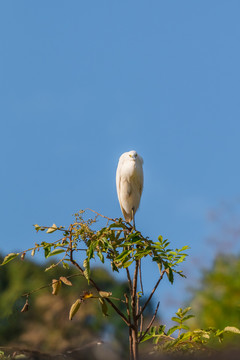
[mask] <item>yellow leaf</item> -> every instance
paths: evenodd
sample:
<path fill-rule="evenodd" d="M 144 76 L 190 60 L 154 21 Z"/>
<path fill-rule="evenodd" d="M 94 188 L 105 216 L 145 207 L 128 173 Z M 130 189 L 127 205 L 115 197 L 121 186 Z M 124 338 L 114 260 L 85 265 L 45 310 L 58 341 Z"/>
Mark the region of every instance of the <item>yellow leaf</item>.
<path fill-rule="evenodd" d="M 78 300 L 71 306 L 69 314 L 69 320 L 73 320 L 72 319 L 75 315 L 79 309 L 79 308 L 81 304 L 81 300 L 80 299 L 76 299 Z"/>
<path fill-rule="evenodd" d="M 61 283 L 62 284 L 60 280 L 53 279 L 52 282 L 52 293 L 53 295 L 57 295 L 61 287 Z"/>
<path fill-rule="evenodd" d="M 104 298 L 111 296 L 113 294 L 111 292 L 103 291 L 99 291 L 99 295 Z"/>
<path fill-rule="evenodd" d="M 71 286 L 72 286 L 71 280 L 70 282 L 66 277 L 61 276 L 59 279 L 60 280 L 66 285 Z"/>
<path fill-rule="evenodd" d="M 82 299 L 83 297 L 83 299 L 87 299 L 93 297 L 93 294 L 91 292 L 85 291 L 87 292 L 84 292 Z"/>
<path fill-rule="evenodd" d="M 22 309 L 21 308 L 21 312 L 27 312 L 29 308 L 28 299 L 26 299 L 26 301 Z"/>
<path fill-rule="evenodd" d="M 57 230 L 57 228 L 56 224 L 53 224 L 51 227 L 50 226 L 46 232 L 47 233 L 51 233 Z"/>

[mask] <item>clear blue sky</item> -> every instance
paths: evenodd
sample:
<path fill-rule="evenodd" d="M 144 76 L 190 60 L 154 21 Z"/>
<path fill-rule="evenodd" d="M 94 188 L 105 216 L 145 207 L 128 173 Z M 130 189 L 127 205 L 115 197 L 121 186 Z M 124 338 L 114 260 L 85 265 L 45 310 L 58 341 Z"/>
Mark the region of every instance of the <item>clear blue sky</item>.
<path fill-rule="evenodd" d="M 88 207 L 111 217 L 121 216 L 115 188 L 115 173 L 119 155 L 134 148 L 144 159 L 145 185 L 140 209 L 136 216 L 137 227 L 145 234 L 155 239 L 160 233 L 172 242 L 173 247 L 191 245 L 190 256 L 203 262 L 209 258 L 205 239 L 209 234 L 210 226 L 207 220 L 207 212 L 224 200 L 239 197 L 240 172 L 239 168 L 240 96 L 240 1 L 207 1 L 103 1 L 46 1 L 36 2 L 26 1 L 5 1 L 0 4 L 0 54 L 1 188 L 1 230 L 0 251 L 4 253 L 27 248 L 40 239 L 35 234 L 31 224 L 50 224 L 68 225 L 74 212 Z M 178 280 L 175 288 L 165 283 L 159 294 L 163 305 L 174 299 L 171 313 L 181 305 L 179 301 L 184 298 L 186 281 Z M 148 263 L 145 277 L 148 291 L 157 279 L 152 264 Z M 192 280 L 192 271 L 188 269 L 188 283 Z"/>

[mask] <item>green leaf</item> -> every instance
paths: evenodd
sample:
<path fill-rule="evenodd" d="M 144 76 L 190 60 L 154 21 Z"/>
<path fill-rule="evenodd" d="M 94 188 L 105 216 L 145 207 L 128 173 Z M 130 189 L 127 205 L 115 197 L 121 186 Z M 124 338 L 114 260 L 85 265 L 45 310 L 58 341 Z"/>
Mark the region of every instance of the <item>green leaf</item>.
<path fill-rule="evenodd" d="M 172 327 L 168 330 L 167 335 L 169 336 L 174 332 L 177 330 L 179 330 L 179 325 L 178 327 L 177 325 Z"/>
<path fill-rule="evenodd" d="M 94 254 L 94 252 L 96 245 L 95 243 L 91 243 L 91 244 L 88 249 L 87 251 L 88 259 L 89 259 L 93 258 Z"/>
<path fill-rule="evenodd" d="M 181 324 L 182 322 L 182 320 L 177 317 L 172 317 L 171 320 L 177 322 Z"/>
<path fill-rule="evenodd" d="M 44 246 L 44 252 L 45 258 L 49 258 L 48 257 L 51 251 L 51 245 L 48 245 Z"/>
<path fill-rule="evenodd" d="M 182 255 L 177 261 L 176 263 L 178 264 L 184 261 L 185 261 L 186 256 L 184 255 Z"/>
<path fill-rule="evenodd" d="M 171 269 L 169 266 L 166 270 L 167 275 L 170 283 L 173 284 L 174 278 L 172 269 Z"/>
<path fill-rule="evenodd" d="M 152 338 L 153 338 L 154 335 L 148 334 L 147 333 L 141 341 L 141 343 L 146 341 Z"/>
<path fill-rule="evenodd" d="M 194 318 L 196 316 L 192 315 L 188 315 L 184 317 L 183 316 L 182 321 L 185 321 L 191 318 Z"/>
<path fill-rule="evenodd" d="M 188 330 L 189 330 L 189 327 L 186 325 L 182 324 L 181 327 L 181 329 Z"/>
<path fill-rule="evenodd" d="M 153 326 L 152 328 L 151 326 L 150 333 L 155 334 L 156 334 L 157 326 Z"/>
<path fill-rule="evenodd" d="M 98 299 L 101 307 L 102 313 L 105 315 L 103 316 L 108 316 L 107 312 L 108 310 L 106 302 L 103 298 L 100 298 Z"/>
<path fill-rule="evenodd" d="M 64 262 L 62 262 L 62 265 L 64 269 L 69 269 L 70 268 L 68 263 Z"/>
<path fill-rule="evenodd" d="M 112 271 L 120 272 L 119 271 L 117 267 L 112 260 L 111 265 Z"/>
<path fill-rule="evenodd" d="M 104 263 L 104 257 L 101 251 L 98 251 L 97 254 L 102 263 Z"/>
<path fill-rule="evenodd" d="M 121 222 L 117 222 L 112 224 L 109 226 L 110 229 L 115 228 L 120 228 L 118 227 L 125 229 L 126 229 L 126 226 Z"/>
<path fill-rule="evenodd" d="M 125 250 L 115 258 L 115 261 L 119 261 L 123 259 L 131 253 L 131 250 Z"/>
<path fill-rule="evenodd" d="M 126 268 L 130 266 L 133 262 L 133 260 L 129 260 L 131 261 L 128 261 L 123 264 L 123 268 Z"/>
<path fill-rule="evenodd" d="M 176 313 L 177 316 L 181 317 L 182 315 L 182 310 L 183 312 L 182 308 L 179 308 L 177 312 Z"/>
<path fill-rule="evenodd" d="M 185 250 L 190 249 L 190 247 L 189 246 L 185 246 L 179 250 L 181 251 L 181 252 Z"/>
<path fill-rule="evenodd" d="M 188 307 L 182 310 L 182 316 L 184 316 L 187 312 L 191 310 L 191 307 Z"/>
<path fill-rule="evenodd" d="M 55 249 L 46 256 L 48 257 L 60 254 L 60 253 L 67 252 L 65 250 L 61 249 Z"/>
<path fill-rule="evenodd" d="M 8 253 L 10 254 L 6 255 L 1 265 L 1 266 L 4 265 L 9 262 L 15 258 L 20 254 L 18 253 Z"/>
<path fill-rule="evenodd" d="M 164 334 L 164 333 L 166 326 L 167 325 L 160 325 L 158 329 L 158 335 Z"/>

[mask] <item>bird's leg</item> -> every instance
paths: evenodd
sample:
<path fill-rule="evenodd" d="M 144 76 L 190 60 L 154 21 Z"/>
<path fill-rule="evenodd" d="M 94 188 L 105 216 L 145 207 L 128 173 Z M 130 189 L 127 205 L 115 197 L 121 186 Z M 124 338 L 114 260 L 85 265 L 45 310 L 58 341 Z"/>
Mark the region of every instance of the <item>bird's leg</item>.
<path fill-rule="evenodd" d="M 135 228 L 135 219 L 134 212 L 134 208 L 132 208 L 132 212 L 133 226 L 133 230 L 137 230 Z"/>
<path fill-rule="evenodd" d="M 139 269 L 139 277 L 140 283 L 142 294 L 143 296 L 144 294 L 142 280 L 141 265 L 141 260 L 137 260 L 139 261 L 138 271 Z M 134 212 L 134 208 L 132 208 L 132 212 L 133 224 L 133 230 L 136 230 L 135 225 L 135 219 Z"/>

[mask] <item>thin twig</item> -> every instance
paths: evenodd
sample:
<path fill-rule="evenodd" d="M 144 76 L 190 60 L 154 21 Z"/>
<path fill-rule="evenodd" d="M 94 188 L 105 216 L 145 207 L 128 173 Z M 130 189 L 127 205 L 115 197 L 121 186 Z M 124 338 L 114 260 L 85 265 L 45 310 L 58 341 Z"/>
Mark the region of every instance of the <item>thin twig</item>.
<path fill-rule="evenodd" d="M 143 314 L 141 314 L 140 319 L 140 330 L 139 328 L 140 333 L 140 337 L 141 337 L 143 330 Z M 140 306 L 140 313 L 142 309 Z"/>
<path fill-rule="evenodd" d="M 31 294 L 41 290 L 45 288 L 51 287 L 53 284 L 58 282 L 59 280 L 54 281 L 56 282 L 52 282 L 48 284 L 33 290 L 31 292 L 23 294 L 22 297 L 25 297 L 31 295 Z M 67 279 L 78 276 L 82 276 L 82 274 L 73 274 L 65 277 L 67 278 Z"/>
<path fill-rule="evenodd" d="M 138 269 L 139 263 L 137 259 L 136 262 L 134 276 L 133 280 L 132 295 L 132 303 L 133 317 L 133 319 L 137 312 L 136 309 L 136 299 L 137 285 L 137 281 Z"/>
<path fill-rule="evenodd" d="M 133 358 L 133 344 L 132 333 L 132 329 L 130 325 L 129 328 L 129 340 L 130 360 L 134 359 Z M 131 318 L 129 304 L 129 299 L 127 294 L 124 294 L 125 300 L 127 311 L 128 320 L 131 325 Z"/>
<path fill-rule="evenodd" d="M 87 210 L 92 212 L 103 218 L 107 219 L 109 221 L 116 222 L 117 218 L 113 219 L 108 217 L 101 214 L 96 211 L 89 208 L 86 208 L 84 211 L 84 212 L 87 211 Z"/>
<path fill-rule="evenodd" d="M 141 341 L 145 336 L 148 332 L 154 321 L 156 317 L 157 313 L 160 303 L 161 302 L 158 302 L 155 312 L 152 319 L 151 320 L 144 333 L 142 334 L 144 335 L 140 335 L 139 342 L 140 343 Z"/>
<path fill-rule="evenodd" d="M 97 214 L 99 216 L 115 223 L 116 222 L 120 220 L 119 218 L 110 218 L 101 214 L 94 210 L 89 208 L 86 208 L 84 211 L 84 212 L 87 211 L 87 210 Z M 132 225 L 129 223 L 123 220 L 122 221 L 122 222 L 126 227 L 128 231 L 132 229 Z M 124 228 L 123 231 L 126 231 Z"/>
<path fill-rule="evenodd" d="M 138 315 L 139 309 L 139 295 L 137 292 L 136 301 L 136 317 Z"/>
<path fill-rule="evenodd" d="M 105 298 L 105 299 L 110 305 L 119 315 L 125 323 L 129 326 L 130 326 L 128 319 L 125 316 L 118 308 L 109 298 Z M 73 259 L 72 254 L 72 250 L 70 253 L 70 259 L 71 263 L 77 267 L 83 276 L 84 276 L 84 271 L 78 263 Z M 93 279 L 89 278 L 89 282 L 95 287 L 98 292 L 102 290 L 98 286 Z"/>
<path fill-rule="evenodd" d="M 153 289 L 150 295 L 143 306 L 141 311 L 139 313 L 137 317 L 138 319 L 144 311 L 150 301 L 158 286 L 163 277 L 163 276 L 166 271 L 167 270 L 163 270 L 161 275 Z"/>
<path fill-rule="evenodd" d="M 139 260 L 139 277 L 140 283 L 142 294 L 143 295 L 144 295 L 143 286 L 142 279 L 141 264 L 141 260 Z"/>
<path fill-rule="evenodd" d="M 126 268 L 127 275 L 129 286 L 130 293 L 132 293 L 132 281 L 130 275 L 129 270 L 130 269 Z"/>

